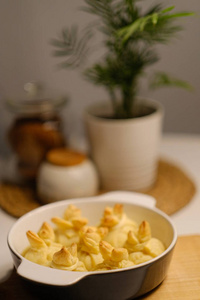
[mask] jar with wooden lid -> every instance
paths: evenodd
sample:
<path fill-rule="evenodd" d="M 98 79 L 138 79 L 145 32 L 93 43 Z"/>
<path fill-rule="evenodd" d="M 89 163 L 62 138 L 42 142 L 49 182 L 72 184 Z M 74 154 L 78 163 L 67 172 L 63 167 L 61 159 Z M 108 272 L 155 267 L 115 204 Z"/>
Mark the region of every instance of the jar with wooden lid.
<path fill-rule="evenodd" d="M 66 199 L 72 198 L 93 196 L 97 194 L 99 189 L 99 179 L 98 174 L 96 168 L 94 164 L 84 153 L 78 152 L 72 149 L 66 148 L 59 148 L 57 149 L 53 149 L 48 152 L 46 156 L 46 159 L 40 166 L 37 179 L 37 192 L 39 197 L 42 202 L 47 203 L 53 202 Z"/>
<path fill-rule="evenodd" d="M 39 85 L 35 83 L 29 83 L 24 86 L 24 94 L 18 99 L 12 99 L 14 98 L 7 99 L 6 103 L 8 108 L 14 115 L 14 120 L 8 130 L 7 137 L 10 145 L 17 159 L 17 169 L 22 179 L 26 181 L 30 181 L 35 180 L 39 166 L 44 159 L 47 152 L 53 148 L 62 147 L 66 145 L 66 139 L 63 133 L 62 122 L 60 115 L 60 110 L 65 104 L 67 99 L 66 96 L 58 97 L 59 96 L 54 96 L 46 91 Z"/>

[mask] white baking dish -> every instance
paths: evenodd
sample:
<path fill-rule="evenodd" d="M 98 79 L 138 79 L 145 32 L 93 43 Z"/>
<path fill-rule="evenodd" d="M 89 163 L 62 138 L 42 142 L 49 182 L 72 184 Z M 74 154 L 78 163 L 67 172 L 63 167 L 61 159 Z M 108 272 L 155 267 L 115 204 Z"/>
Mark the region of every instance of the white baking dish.
<path fill-rule="evenodd" d="M 155 207 L 156 201 L 150 196 L 138 193 L 120 191 L 116 191 L 93 197 L 65 200 L 45 205 L 30 212 L 25 215 L 15 222 L 8 235 L 8 243 L 17 272 L 22 277 L 31 281 L 47 285 L 63 287 L 67 289 L 68 293 L 78 293 L 80 299 L 110 299 L 111 293 L 113 298 L 118 300 L 132 298 L 143 294 L 151 290 L 160 284 L 165 278 L 172 256 L 173 249 L 176 243 L 177 237 L 176 230 L 169 216 L 159 210 Z M 41 266 L 31 262 L 24 258 L 21 254 L 28 245 L 26 234 L 27 229 L 37 232 L 44 221 L 51 223 L 51 218 L 55 216 L 62 216 L 65 209 L 71 202 L 81 209 L 82 215 L 88 218 L 91 225 L 96 225 L 102 216 L 105 206 L 112 206 L 116 203 L 122 203 L 126 214 L 140 224 L 144 220 L 149 221 L 152 231 L 152 236 L 162 240 L 167 249 L 160 255 L 150 261 L 128 268 L 108 271 L 86 272 L 74 272 L 59 270 Z M 122 280 L 124 284 L 121 284 Z"/>

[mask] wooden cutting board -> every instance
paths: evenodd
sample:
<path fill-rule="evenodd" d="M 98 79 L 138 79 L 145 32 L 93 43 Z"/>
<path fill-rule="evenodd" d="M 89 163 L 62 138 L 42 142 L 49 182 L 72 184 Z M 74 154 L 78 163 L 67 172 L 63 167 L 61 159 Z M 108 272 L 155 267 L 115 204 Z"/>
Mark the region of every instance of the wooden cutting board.
<path fill-rule="evenodd" d="M 177 244 L 175 248 L 174 253 L 170 267 L 166 278 L 162 284 L 151 292 L 142 297 L 137 299 L 156 300 L 200 300 L 200 235 L 196 235 L 194 236 L 182 236 L 178 238 Z M 0 285 L 0 299 L 11 299 L 13 300 L 18 299 L 22 300 L 27 299 L 33 300 L 42 299 L 46 299 L 47 295 L 45 291 L 44 298 L 38 298 L 38 295 L 41 295 L 41 291 L 37 285 L 34 286 L 34 292 L 30 290 L 30 288 L 27 282 L 23 280 L 17 275 L 14 269 L 11 277 L 6 281 Z M 57 294 L 55 298 L 53 294 L 48 296 L 49 299 L 59 299 Z"/>
<path fill-rule="evenodd" d="M 167 277 L 159 287 L 144 297 L 140 297 L 139 299 L 155 300 L 200 300 L 200 235 L 195 236 L 183 236 L 179 237 L 174 252 L 173 257 L 168 273 Z"/>

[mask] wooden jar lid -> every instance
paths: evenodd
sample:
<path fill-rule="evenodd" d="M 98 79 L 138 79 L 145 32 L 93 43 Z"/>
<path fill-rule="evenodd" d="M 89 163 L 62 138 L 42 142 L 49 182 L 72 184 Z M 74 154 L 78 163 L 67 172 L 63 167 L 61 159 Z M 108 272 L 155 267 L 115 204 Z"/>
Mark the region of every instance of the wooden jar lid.
<path fill-rule="evenodd" d="M 49 151 L 46 156 L 46 160 L 50 163 L 59 166 L 73 166 L 81 164 L 87 157 L 85 154 L 78 152 L 68 148 L 56 148 Z"/>

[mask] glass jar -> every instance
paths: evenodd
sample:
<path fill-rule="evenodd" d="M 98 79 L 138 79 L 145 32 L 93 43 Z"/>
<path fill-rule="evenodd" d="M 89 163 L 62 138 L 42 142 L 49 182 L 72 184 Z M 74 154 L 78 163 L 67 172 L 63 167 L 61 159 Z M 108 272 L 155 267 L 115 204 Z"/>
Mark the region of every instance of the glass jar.
<path fill-rule="evenodd" d="M 36 178 L 38 169 L 41 163 L 44 159 L 47 152 L 51 149 L 66 146 L 66 140 L 62 131 L 62 123 L 59 111 L 66 102 L 66 97 L 58 97 L 53 99 L 49 97 L 39 85 L 34 83 L 27 83 L 24 87 L 26 97 L 24 99 L 16 100 L 7 100 L 7 105 L 10 111 L 14 112 L 15 118 L 9 130 L 7 135 L 9 143 L 17 158 L 17 169 L 22 179 L 29 180 L 33 180 Z"/>

